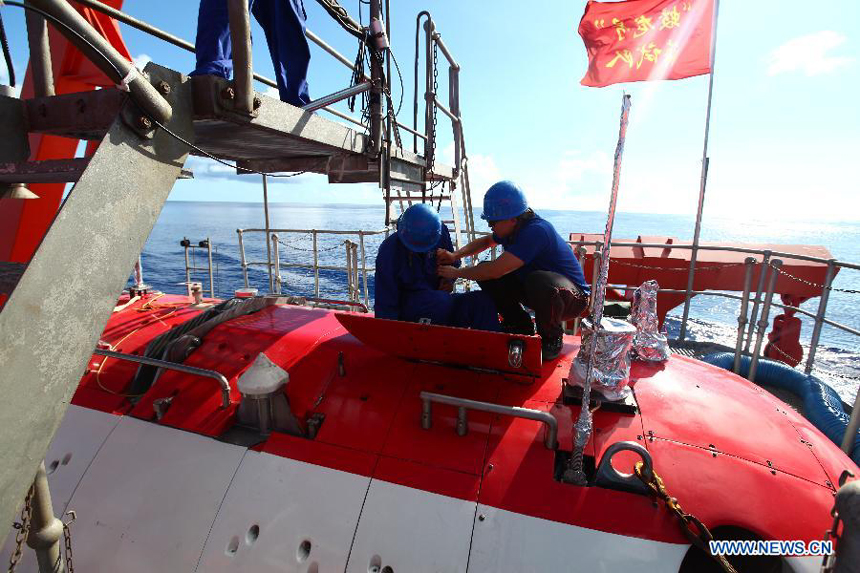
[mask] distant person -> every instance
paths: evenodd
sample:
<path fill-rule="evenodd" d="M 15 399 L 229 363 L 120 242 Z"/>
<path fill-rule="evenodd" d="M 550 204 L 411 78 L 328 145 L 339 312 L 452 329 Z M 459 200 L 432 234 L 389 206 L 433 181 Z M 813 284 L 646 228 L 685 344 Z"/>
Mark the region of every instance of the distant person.
<path fill-rule="evenodd" d="M 306 15 L 302 0 L 249 0 L 249 9 L 264 30 L 274 68 L 280 99 L 295 106 L 300 107 L 310 102 L 310 98 L 306 79 L 310 57 L 310 52 L 305 33 Z M 197 32 L 195 44 L 197 61 L 195 70 L 189 75 L 213 75 L 229 79 L 233 69 L 231 35 L 230 37 L 227 0 L 201 0 L 199 10 Z"/>
<path fill-rule="evenodd" d="M 542 339 L 542 355 L 545 360 L 555 359 L 560 353 L 563 345 L 562 321 L 576 318 L 586 308 L 590 288 L 584 277 L 583 272 L 570 247 L 549 222 L 536 215 L 528 206 L 524 193 L 517 185 L 509 181 L 501 181 L 490 187 L 484 197 L 482 218 L 488 221 L 492 234 L 475 240 L 455 252 L 444 249 L 437 251 L 440 276 L 450 279 L 463 278 L 477 281 L 481 288 L 491 296 L 503 320 L 501 330 L 511 333 L 531 335 L 535 332 L 534 322 L 522 305 L 534 310 L 538 333 Z M 495 260 L 465 269 L 449 265 L 458 263 L 463 257 L 477 254 L 498 244 L 503 246 L 505 252 Z"/>
<path fill-rule="evenodd" d="M 438 214 L 426 204 L 415 204 L 405 210 L 398 221 L 396 232 L 385 239 L 378 250 L 375 275 L 375 316 L 378 318 L 416 322 L 426 319 L 432 324 L 497 331 L 500 327 L 495 305 L 485 292 L 453 293 L 453 281 L 440 278 L 437 274 L 436 249 L 449 250 L 453 249 L 449 231 L 441 222 Z"/>

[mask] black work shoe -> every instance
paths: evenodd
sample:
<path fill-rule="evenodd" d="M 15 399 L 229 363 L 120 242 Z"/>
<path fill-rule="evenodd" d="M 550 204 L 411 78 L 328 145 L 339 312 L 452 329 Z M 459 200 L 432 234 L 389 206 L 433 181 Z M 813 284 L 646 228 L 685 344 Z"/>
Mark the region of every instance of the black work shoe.
<path fill-rule="evenodd" d="M 542 340 L 542 357 L 543 361 L 553 360 L 559 356 L 563 347 L 563 339 L 561 335 L 556 337 L 550 337 Z"/>

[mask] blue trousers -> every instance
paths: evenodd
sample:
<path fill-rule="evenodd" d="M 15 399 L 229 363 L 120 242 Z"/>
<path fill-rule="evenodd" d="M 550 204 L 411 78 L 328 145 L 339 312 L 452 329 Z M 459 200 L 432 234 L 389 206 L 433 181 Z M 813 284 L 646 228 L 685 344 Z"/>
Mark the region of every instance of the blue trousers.
<path fill-rule="evenodd" d="M 444 291 L 433 291 L 427 290 L 409 294 L 406 298 L 402 312 L 403 319 L 416 322 L 423 318 L 429 318 L 432 324 L 493 331 L 500 331 L 500 326 L 496 307 L 491 298 L 486 293 L 479 291 L 452 294 Z"/>
<path fill-rule="evenodd" d="M 305 16 L 303 0 L 249 0 L 249 9 L 264 30 L 274 68 L 280 99 L 295 106 L 302 106 L 309 103 L 310 99 L 306 77 L 310 58 L 310 52 L 305 33 Z M 199 9 L 196 45 L 197 66 L 191 75 L 214 75 L 229 79 L 233 71 L 232 51 L 227 4 L 227 0 L 201 0 Z"/>

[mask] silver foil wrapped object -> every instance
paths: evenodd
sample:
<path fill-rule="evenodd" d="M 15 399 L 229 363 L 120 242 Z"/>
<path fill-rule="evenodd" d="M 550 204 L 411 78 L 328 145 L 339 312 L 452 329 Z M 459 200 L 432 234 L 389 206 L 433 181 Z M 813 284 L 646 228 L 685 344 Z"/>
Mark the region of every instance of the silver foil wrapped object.
<path fill-rule="evenodd" d="M 657 314 L 657 295 L 659 286 L 656 280 L 648 280 L 635 290 L 629 321 L 635 326 L 637 331 L 633 343 L 633 351 L 635 358 L 645 361 L 654 362 L 662 362 L 668 359 L 670 352 L 666 336 L 659 331 L 659 322 Z"/>
<path fill-rule="evenodd" d="M 629 392 L 630 351 L 636 331 L 635 327 L 625 321 L 603 317 L 600 322 L 601 326 L 598 336 L 594 336 L 592 324 L 590 319 L 583 320 L 581 325 L 582 345 L 572 365 L 569 382 L 584 387 L 588 369 L 588 363 L 593 341 L 597 339 L 592 382 L 593 389 L 599 391 L 607 399 L 613 401 L 624 399 Z"/>

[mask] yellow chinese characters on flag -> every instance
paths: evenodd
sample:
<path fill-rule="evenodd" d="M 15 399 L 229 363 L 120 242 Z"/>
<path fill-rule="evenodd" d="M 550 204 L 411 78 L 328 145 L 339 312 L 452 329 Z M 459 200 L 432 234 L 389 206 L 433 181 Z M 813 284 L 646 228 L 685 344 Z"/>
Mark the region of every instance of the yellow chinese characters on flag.
<path fill-rule="evenodd" d="M 579 26 L 579 33 L 583 39 L 588 53 L 589 63 L 588 71 L 581 81 L 584 86 L 599 87 L 624 82 L 682 78 L 709 73 L 711 69 L 713 0 L 629 0 L 620 2 L 589 2 Z"/>

